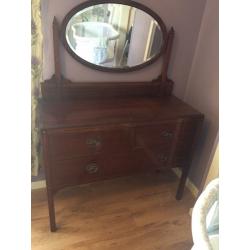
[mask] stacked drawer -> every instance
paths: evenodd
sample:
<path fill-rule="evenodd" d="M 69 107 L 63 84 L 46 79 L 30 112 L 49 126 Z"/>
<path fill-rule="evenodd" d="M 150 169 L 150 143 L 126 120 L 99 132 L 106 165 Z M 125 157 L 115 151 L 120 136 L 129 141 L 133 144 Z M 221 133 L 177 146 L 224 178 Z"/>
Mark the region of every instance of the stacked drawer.
<path fill-rule="evenodd" d="M 75 185 L 118 176 L 126 175 L 132 172 L 139 171 L 141 166 L 136 163 L 135 159 L 137 158 L 136 153 L 133 152 L 134 143 L 132 130 L 128 128 L 94 128 L 92 129 L 81 128 L 77 129 L 72 129 L 52 130 L 48 133 L 50 161 L 50 174 L 53 187 L 57 188 L 61 188 L 65 186 Z"/>
<path fill-rule="evenodd" d="M 152 162 L 156 168 L 177 167 L 184 167 L 189 164 L 194 136 L 198 123 L 193 119 L 183 119 L 181 120 L 175 120 L 159 125 L 154 125 L 137 128 L 136 133 L 136 141 L 137 147 L 144 149 L 145 154 L 145 158 L 148 157 L 147 160 Z"/>
<path fill-rule="evenodd" d="M 136 144 L 138 148 L 142 148 L 150 161 L 151 166 L 154 162 L 154 166 L 158 168 L 165 167 L 169 165 L 170 158 L 174 140 L 177 130 L 177 121 L 172 121 L 163 124 L 155 125 L 150 125 L 142 127 L 138 127 L 136 130 Z"/>
<path fill-rule="evenodd" d="M 49 130 L 47 134 L 48 142 L 50 185 L 57 189 L 68 186 L 121 176 L 127 175 L 151 169 L 166 167 L 174 167 L 180 165 L 184 165 L 189 153 L 189 141 L 192 139 L 195 128 L 192 123 L 184 123 L 178 127 L 178 121 L 174 120 L 161 124 L 148 125 L 132 127 L 119 127 L 115 128 L 111 127 L 99 128 L 78 128 Z"/>
<path fill-rule="evenodd" d="M 178 134 L 178 139 L 176 143 L 175 152 L 173 156 L 172 163 L 171 162 L 172 167 L 184 167 L 188 166 L 191 160 L 192 152 L 192 146 L 195 138 L 195 134 L 198 128 L 199 123 L 194 119 L 187 119 L 182 122 L 182 125 Z"/>

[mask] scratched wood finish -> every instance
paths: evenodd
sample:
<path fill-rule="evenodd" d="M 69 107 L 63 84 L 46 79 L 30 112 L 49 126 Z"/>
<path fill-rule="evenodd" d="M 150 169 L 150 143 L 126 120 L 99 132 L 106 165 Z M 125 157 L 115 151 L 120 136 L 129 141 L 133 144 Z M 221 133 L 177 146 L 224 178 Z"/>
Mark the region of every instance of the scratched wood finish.
<path fill-rule="evenodd" d="M 94 183 L 85 186 L 66 189 L 58 193 L 56 200 L 56 211 L 58 215 L 58 224 L 59 230 L 54 234 L 50 233 L 48 227 L 48 216 L 45 190 L 40 190 L 32 191 L 32 250 L 39 250 L 129 250 L 188 250 L 192 247 L 191 224 L 191 218 L 189 215 L 189 208 L 193 206 L 194 200 L 188 191 L 181 201 L 175 201 L 175 193 L 178 183 L 176 177 L 170 172 L 165 174 L 143 175 L 116 179 Z"/>

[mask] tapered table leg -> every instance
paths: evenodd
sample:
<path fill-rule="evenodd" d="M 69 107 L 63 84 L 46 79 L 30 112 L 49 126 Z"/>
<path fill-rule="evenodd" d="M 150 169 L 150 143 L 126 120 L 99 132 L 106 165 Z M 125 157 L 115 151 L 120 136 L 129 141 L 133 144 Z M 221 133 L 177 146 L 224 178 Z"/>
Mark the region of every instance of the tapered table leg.
<path fill-rule="evenodd" d="M 200 118 L 202 119 L 199 119 L 196 125 L 196 131 L 194 136 L 192 145 L 190 151 L 190 153 L 185 165 L 183 166 L 182 171 L 181 179 L 180 180 L 176 195 L 176 200 L 181 200 L 183 195 L 186 182 L 188 176 L 192 161 L 192 158 L 194 154 L 195 148 L 197 147 L 197 143 L 199 138 L 200 132 L 201 134 L 202 125 L 204 117 Z"/>
<path fill-rule="evenodd" d="M 181 176 L 177 191 L 176 196 L 176 200 L 181 200 L 183 196 L 184 191 L 186 182 L 188 175 L 188 168 L 184 168 L 183 167 Z"/>
<path fill-rule="evenodd" d="M 55 232 L 56 230 L 55 214 L 54 201 L 54 195 L 53 191 L 52 191 L 48 189 L 47 189 L 48 205 L 49 212 L 50 228 L 51 232 Z"/>

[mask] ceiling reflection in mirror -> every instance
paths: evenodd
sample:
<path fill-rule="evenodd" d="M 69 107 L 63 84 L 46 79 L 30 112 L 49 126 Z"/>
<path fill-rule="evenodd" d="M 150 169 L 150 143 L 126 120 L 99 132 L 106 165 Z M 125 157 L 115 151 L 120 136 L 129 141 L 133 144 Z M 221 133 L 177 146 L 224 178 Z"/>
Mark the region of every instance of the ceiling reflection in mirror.
<path fill-rule="evenodd" d="M 163 44 L 163 35 L 160 26 L 154 18 L 140 9 L 127 5 L 106 3 L 91 6 L 83 9 L 72 16 L 66 26 L 66 40 L 69 47 L 78 57 L 92 64 L 107 68 L 120 68 L 120 69 L 138 66 L 153 59 L 160 54 Z"/>

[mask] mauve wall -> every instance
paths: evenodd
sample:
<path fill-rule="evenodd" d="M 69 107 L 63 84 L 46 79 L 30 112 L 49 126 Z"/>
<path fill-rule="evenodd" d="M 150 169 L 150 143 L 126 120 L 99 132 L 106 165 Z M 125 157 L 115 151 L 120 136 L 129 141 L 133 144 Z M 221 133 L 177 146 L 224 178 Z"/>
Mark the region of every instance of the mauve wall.
<path fill-rule="evenodd" d="M 219 49 L 219 13 L 218 0 L 207 0 L 196 50 L 188 82 L 184 100 L 197 109 L 205 114 L 205 120 L 198 147 L 199 148 L 195 156 L 190 175 L 191 179 L 198 188 L 201 183 L 204 171 L 210 163 L 211 154 L 213 154 L 214 143 L 217 143 L 217 138 L 219 126 Z"/>
<path fill-rule="evenodd" d="M 174 94 L 183 99 L 195 49 L 206 0 L 143 0 L 145 1 L 140 0 L 139 2 L 146 5 L 157 13 L 163 19 L 168 29 L 171 25 L 175 28 L 176 34 L 174 42 L 173 52 L 170 65 L 169 76 L 175 81 Z M 161 70 L 161 60 L 150 66 L 136 72 L 115 74 L 96 71 L 80 64 L 72 58 L 61 45 L 62 67 L 63 75 L 73 81 L 129 81 L 144 80 L 149 81 L 158 76 Z M 43 75 L 44 79 L 50 78 L 54 72 L 53 52 L 52 31 L 52 20 L 55 15 L 60 23 L 61 22 L 66 13 L 76 5 L 83 2 L 82 0 L 52 0 L 42 0 L 42 13 L 44 32 L 44 68 Z"/>

